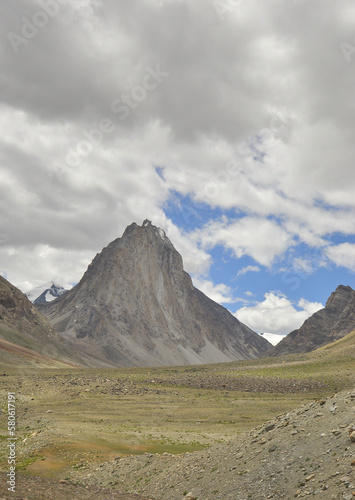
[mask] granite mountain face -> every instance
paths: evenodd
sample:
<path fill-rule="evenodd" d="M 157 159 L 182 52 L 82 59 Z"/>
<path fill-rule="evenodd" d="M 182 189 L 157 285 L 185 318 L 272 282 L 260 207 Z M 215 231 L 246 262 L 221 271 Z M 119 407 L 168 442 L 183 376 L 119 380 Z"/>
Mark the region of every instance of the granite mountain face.
<path fill-rule="evenodd" d="M 355 291 L 349 286 L 340 285 L 330 296 L 326 303 L 325 308 L 318 311 L 308 318 L 300 328 L 291 332 L 278 344 L 265 354 L 268 356 L 277 356 L 287 354 L 302 353 L 309 352 L 320 347 L 340 339 L 351 332 L 355 329 Z"/>
<path fill-rule="evenodd" d="M 140 226 L 134 223 L 127 227 L 122 237 L 112 242 L 95 257 L 79 283 L 67 293 L 49 304 L 39 306 L 58 332 L 95 365 L 128 366 L 148 366 L 208 363 L 256 358 L 270 348 L 271 344 L 240 322 L 227 310 L 207 297 L 193 286 L 190 276 L 183 269 L 182 258 L 162 230 L 146 221 Z"/>

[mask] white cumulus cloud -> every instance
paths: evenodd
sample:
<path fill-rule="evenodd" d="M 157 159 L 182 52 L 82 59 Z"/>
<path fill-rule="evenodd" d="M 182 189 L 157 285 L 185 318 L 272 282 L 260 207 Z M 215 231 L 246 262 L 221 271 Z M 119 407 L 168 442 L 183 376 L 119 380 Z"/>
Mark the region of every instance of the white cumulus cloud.
<path fill-rule="evenodd" d="M 287 334 L 300 327 L 307 318 L 317 311 L 324 307 L 321 303 L 311 302 L 301 298 L 298 303 L 298 310 L 293 306 L 290 300 L 285 297 L 273 292 L 269 292 L 264 295 L 263 301 L 251 306 L 245 306 L 235 312 L 235 316 L 242 322 L 255 331 L 259 332 L 266 332 L 274 334 Z"/>
<path fill-rule="evenodd" d="M 213 1 L 163 0 L 81 0 L 77 2 L 56 2 L 59 11 L 15 49 L 10 33 L 22 35 L 25 19 L 33 20 L 47 2 L 19 0 L 0 3 L 0 26 L 4 35 L 0 59 L 0 241 L 2 269 L 15 284 L 46 282 L 60 274 L 73 280 L 85 270 L 84 260 L 121 234 L 132 221 L 140 223 L 146 218 L 165 229 L 184 258 L 186 270 L 207 277 L 212 260 L 208 252 L 220 244 L 237 258 L 249 256 L 259 265 L 270 267 L 298 244 L 324 249 L 328 259 L 353 271 L 353 248 L 332 240 L 334 234 L 355 235 L 354 105 L 355 99 L 355 55 L 342 49 L 354 43 L 354 3 L 346 0 L 314 0 L 307 2 L 249 0 L 230 4 L 222 19 Z M 165 208 L 176 192 L 196 204 L 183 208 L 169 220 Z M 48 247 L 57 258 L 37 254 L 37 248 Z M 22 266 L 21 259 L 32 262 L 32 266 Z M 157 176 L 156 167 L 162 167 L 163 177 Z M 219 219 L 222 211 L 229 213 L 225 220 Z"/>
<path fill-rule="evenodd" d="M 236 298 L 233 298 L 232 292 L 230 288 L 224 284 L 219 284 L 215 285 L 212 281 L 200 278 L 193 277 L 194 286 L 200 290 L 206 295 L 213 300 L 218 303 L 231 303 L 236 302 Z"/>
<path fill-rule="evenodd" d="M 248 255 L 254 258 L 254 260 L 260 264 L 267 266 L 271 265 L 276 256 L 283 254 L 292 243 L 292 237 L 275 222 L 265 218 L 253 217 L 244 217 L 233 222 L 229 222 L 225 217 L 222 221 L 216 221 L 207 225 L 201 229 L 196 231 L 194 235 L 195 239 L 200 242 L 205 249 L 212 248 L 218 245 L 222 245 L 227 249 L 231 250 L 235 256 L 239 258 L 244 255 Z"/>
<path fill-rule="evenodd" d="M 259 272 L 260 270 L 261 269 L 257 266 L 250 265 L 243 268 L 238 271 L 237 276 L 238 277 L 245 274 L 249 272 Z"/>
<path fill-rule="evenodd" d="M 336 265 L 345 267 L 351 270 L 351 271 L 355 271 L 355 244 L 347 243 L 343 243 L 338 245 L 328 247 L 325 251 L 327 255 Z"/>

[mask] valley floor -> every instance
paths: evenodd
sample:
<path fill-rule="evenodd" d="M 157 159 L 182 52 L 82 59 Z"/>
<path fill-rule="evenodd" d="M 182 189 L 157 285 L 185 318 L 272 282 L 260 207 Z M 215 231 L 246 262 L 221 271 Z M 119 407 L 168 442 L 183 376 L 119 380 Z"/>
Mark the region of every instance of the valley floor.
<path fill-rule="evenodd" d="M 184 492 L 191 491 L 199 499 L 207 500 L 282 499 L 300 498 L 311 495 L 321 499 L 352 499 L 355 495 L 355 443 L 350 440 L 349 429 L 354 428 L 355 391 L 337 394 L 333 397 L 306 404 L 299 409 L 280 415 L 271 421 L 223 445 L 216 445 L 201 452 L 178 455 L 153 455 L 133 456 L 107 462 L 98 468 L 84 467 L 72 477 L 84 485 L 96 485 L 105 486 L 117 484 L 117 488 L 125 488 L 130 491 L 139 491 L 156 499 L 181 500 Z"/>
<path fill-rule="evenodd" d="M 1 410 L 0 421 L 0 487 L 4 496 L 7 465 L 7 393 L 16 393 L 17 437 L 16 461 L 17 491 L 2 498 L 55 499 L 90 498 L 180 500 L 189 490 L 200 500 L 225 499 L 229 500 L 296 498 L 315 496 L 321 499 L 350 499 L 355 488 L 355 443 L 350 442 L 348 428 L 354 424 L 355 384 L 355 358 L 349 344 L 342 343 L 335 352 L 332 348 L 313 354 L 226 364 L 182 367 L 103 370 L 4 369 L 5 375 L 0 377 Z"/>
<path fill-rule="evenodd" d="M 151 500 L 149 498 L 134 494 L 120 493 L 111 489 L 105 489 L 94 487 L 82 487 L 78 485 L 73 485 L 65 481 L 55 481 L 36 476 L 20 475 L 17 481 L 16 489 L 16 493 L 7 492 L 7 479 L 5 473 L 0 473 L 0 485 L 1 499 L 32 500 L 116 500 Z"/>

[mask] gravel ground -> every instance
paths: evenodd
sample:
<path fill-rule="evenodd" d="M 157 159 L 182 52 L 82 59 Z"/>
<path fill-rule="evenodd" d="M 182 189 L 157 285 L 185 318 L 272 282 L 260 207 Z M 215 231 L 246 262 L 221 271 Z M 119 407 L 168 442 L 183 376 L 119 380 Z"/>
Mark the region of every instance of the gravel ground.
<path fill-rule="evenodd" d="M 16 493 L 8 492 L 6 493 L 8 485 L 6 483 L 7 479 L 5 473 L 0 473 L 0 500 L 4 499 L 29 500 L 75 500 L 73 499 L 91 500 L 149 500 L 149 498 L 134 494 L 122 494 L 118 492 L 114 492 L 109 489 L 101 489 L 94 487 L 81 487 L 77 485 L 72 485 L 65 481 L 55 481 L 37 477 L 20 475 L 16 478 Z"/>
<path fill-rule="evenodd" d="M 332 397 L 305 405 L 298 409 L 282 415 L 258 428 L 239 436 L 232 442 L 214 446 L 203 451 L 174 456 L 170 454 L 131 456 L 84 468 L 73 474 L 72 481 L 85 486 L 110 487 L 146 495 L 158 500 L 182 500 L 188 491 L 193 493 L 188 497 L 203 500 L 291 499 L 315 496 L 320 499 L 339 499 L 350 500 L 355 498 L 355 441 L 355 433 L 351 435 L 351 429 L 355 429 L 355 391 L 336 394 Z"/>
<path fill-rule="evenodd" d="M 231 376 L 227 374 L 208 374 L 201 373 L 197 374 L 181 374 L 177 377 L 164 376 L 163 378 L 158 377 L 154 377 L 154 384 L 171 387 L 176 386 L 182 386 L 201 389 L 222 390 L 230 390 L 247 392 L 268 393 L 294 393 L 315 390 L 322 388 L 325 384 L 321 382 L 313 380 L 269 377 L 256 377 L 239 375 L 239 376 Z M 149 383 L 152 381 L 146 378 L 145 383 Z"/>

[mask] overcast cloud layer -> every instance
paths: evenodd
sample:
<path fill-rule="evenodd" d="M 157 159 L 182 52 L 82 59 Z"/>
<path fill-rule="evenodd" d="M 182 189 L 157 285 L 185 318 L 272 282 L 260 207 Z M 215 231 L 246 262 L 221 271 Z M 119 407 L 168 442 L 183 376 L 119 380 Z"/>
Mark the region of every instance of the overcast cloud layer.
<path fill-rule="evenodd" d="M 232 275 L 260 276 L 261 268 L 284 274 L 286 267 L 308 273 L 334 265 L 355 272 L 355 119 L 355 4 L 349 0 L 244 0 L 79 0 L 3 0 L 0 5 L 1 44 L 0 57 L 0 272 L 24 291 L 52 279 L 66 285 L 77 282 L 97 251 L 119 236 L 131 221 L 141 223 L 146 217 L 164 229 L 183 256 L 186 270 L 195 276 L 195 284 L 215 299 L 228 305 L 237 301 L 235 290 L 221 279 L 211 278 L 212 250 L 221 247 L 233 260 Z M 323 304 L 300 297 L 293 303 L 280 291 L 266 290 L 265 299 L 252 302 L 254 290 L 243 290 L 243 308 L 229 307 L 240 319 L 261 332 L 288 333 Z M 178 223 L 165 208 L 170 204 L 182 221 Z M 251 261 L 244 267 L 238 260 L 248 257 Z M 268 311 L 262 323 L 255 320 Z"/>

